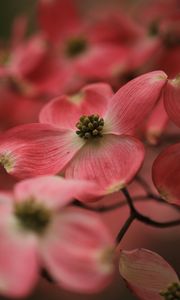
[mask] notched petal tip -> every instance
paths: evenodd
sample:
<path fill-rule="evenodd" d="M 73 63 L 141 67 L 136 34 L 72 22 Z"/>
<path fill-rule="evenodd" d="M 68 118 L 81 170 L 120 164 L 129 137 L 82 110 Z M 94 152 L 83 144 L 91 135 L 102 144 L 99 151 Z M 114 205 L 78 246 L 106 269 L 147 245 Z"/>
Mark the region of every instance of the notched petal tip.
<path fill-rule="evenodd" d="M 159 186 L 161 187 L 157 187 L 157 189 L 162 198 L 166 201 L 170 201 L 171 198 L 172 200 L 173 195 L 169 192 L 167 190 L 167 188 L 166 188 L 162 186 L 163 187 Z"/>
<path fill-rule="evenodd" d="M 124 188 L 125 188 L 126 184 L 124 181 L 119 181 L 121 182 L 118 182 L 108 187 L 106 191 L 107 191 L 107 194 L 110 194 L 118 191 Z"/>
<path fill-rule="evenodd" d="M 159 72 L 159 74 L 155 74 L 157 75 L 153 77 L 153 82 L 161 80 L 167 80 L 168 77 L 166 73 L 162 71 L 156 71 L 154 71 L 158 73 Z"/>
<path fill-rule="evenodd" d="M 162 133 L 162 132 L 152 128 L 150 130 L 146 132 L 146 139 L 148 143 L 149 144 L 153 146 L 156 146 L 158 144 L 160 137 Z"/>
<path fill-rule="evenodd" d="M 112 274 L 114 271 L 114 248 L 112 247 L 107 247 L 97 253 L 97 259 L 100 269 L 103 274 Z"/>
<path fill-rule="evenodd" d="M 70 102 L 74 104 L 79 105 L 83 102 L 84 98 L 84 96 L 85 96 L 83 91 L 79 91 L 81 92 L 68 96 L 67 100 Z"/>
<path fill-rule="evenodd" d="M 7 173 L 11 173 L 13 171 L 14 165 L 15 164 L 14 159 L 11 154 L 7 153 L 3 153 L 5 154 L 1 154 L 0 157 L 0 165 L 2 165 L 4 169 L 5 169 Z"/>
<path fill-rule="evenodd" d="M 168 81 L 170 84 L 176 87 L 180 87 L 180 73 L 173 79 Z"/>

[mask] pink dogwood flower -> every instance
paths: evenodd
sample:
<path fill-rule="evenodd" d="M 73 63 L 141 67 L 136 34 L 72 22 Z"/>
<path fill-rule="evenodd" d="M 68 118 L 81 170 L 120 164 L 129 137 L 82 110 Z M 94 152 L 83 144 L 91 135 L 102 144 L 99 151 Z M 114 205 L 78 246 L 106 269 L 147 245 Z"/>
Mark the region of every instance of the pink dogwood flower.
<path fill-rule="evenodd" d="M 49 174 L 56 174 L 60 172 L 64 173 L 66 178 L 74 178 L 94 180 L 99 184 L 104 193 L 109 193 L 124 187 L 128 183 L 130 182 L 142 164 L 144 157 L 144 148 L 142 143 L 130 134 L 140 124 L 159 98 L 162 89 L 166 83 L 167 78 L 165 73 L 161 71 L 156 71 L 141 76 L 131 81 L 123 87 L 114 95 L 109 85 L 103 84 L 94 84 L 87 86 L 78 94 L 74 96 L 62 96 L 55 99 L 44 107 L 40 115 L 40 120 L 41 124 L 33 124 L 21 126 L 8 131 L 1 137 L 0 154 L 0 162 L 9 173 L 21 178 Z"/>
<path fill-rule="evenodd" d="M 121 44 L 119 40 L 115 43 L 110 40 L 108 34 L 106 39 L 97 38 L 97 33 L 92 23 L 92 19 L 87 16 L 83 18 L 80 16 L 76 6 L 74 5 L 74 1 L 69 0 L 65 2 L 62 0 L 53 0 L 49 1 L 43 0 L 39 0 L 38 7 L 38 19 L 40 28 L 47 40 L 55 51 L 57 57 L 61 63 L 61 70 L 64 69 L 69 73 L 69 79 L 72 84 L 76 83 L 73 81 L 81 81 L 82 84 L 89 80 L 108 80 L 112 77 L 114 68 L 117 64 L 123 69 L 129 51 L 128 46 Z M 102 27 L 102 33 L 104 31 Z"/>
<path fill-rule="evenodd" d="M 180 205 L 180 184 L 179 186 L 180 178 L 180 143 L 179 143 L 172 145 L 167 148 L 159 154 L 159 155 L 156 159 L 153 165 L 152 171 L 152 175 L 153 181 L 157 189 L 163 198 L 167 201 L 175 204 Z"/>
<path fill-rule="evenodd" d="M 137 6 L 137 17 L 142 19 L 141 20 L 143 27 L 147 26 L 147 34 L 159 42 L 159 47 L 153 57 L 154 63 L 152 68 L 157 68 L 164 70 L 171 79 L 180 71 L 179 50 L 180 52 L 180 13 L 179 2 L 176 0 L 165 0 L 167 1 L 159 0 L 154 0 L 156 1 L 144 2 L 141 6 Z M 138 13 L 141 8 L 141 14 Z"/>
<path fill-rule="evenodd" d="M 63 90 L 67 80 L 66 73 L 61 71 L 61 67 L 59 62 L 54 55 L 53 51 L 49 48 L 44 39 L 40 34 L 35 36 L 31 36 L 29 39 L 21 41 L 16 47 L 8 49 L 8 56 L 7 54 L 6 62 L 1 64 L 1 73 L 0 75 L 2 80 L 6 80 L 6 85 L 9 84 L 9 86 L 13 85 L 19 91 L 25 95 L 35 96 L 38 95 L 54 95 Z"/>
<path fill-rule="evenodd" d="M 114 268 L 113 259 L 113 251 L 114 247 L 112 238 L 105 226 L 96 213 L 85 211 L 79 208 L 66 207 L 72 200 L 87 194 L 90 190 L 95 188 L 94 184 L 86 181 L 70 180 L 66 180 L 62 178 L 50 176 L 44 176 L 42 177 L 26 180 L 16 184 L 11 194 L 0 193 L 0 289 L 0 293 L 5 296 L 21 298 L 27 295 L 37 283 L 39 271 L 43 268 L 47 270 L 54 280 L 63 287 L 73 291 L 85 293 L 91 293 L 99 291 L 107 285 L 111 280 Z"/>
<path fill-rule="evenodd" d="M 178 277 L 176 273 L 173 269 L 161 256 L 156 253 L 149 250 L 143 249 L 137 249 L 130 251 L 121 251 L 120 255 L 119 270 L 121 275 L 126 282 L 129 289 L 136 295 L 138 299 L 145 300 L 159 300 L 180 299 L 180 282 Z"/>

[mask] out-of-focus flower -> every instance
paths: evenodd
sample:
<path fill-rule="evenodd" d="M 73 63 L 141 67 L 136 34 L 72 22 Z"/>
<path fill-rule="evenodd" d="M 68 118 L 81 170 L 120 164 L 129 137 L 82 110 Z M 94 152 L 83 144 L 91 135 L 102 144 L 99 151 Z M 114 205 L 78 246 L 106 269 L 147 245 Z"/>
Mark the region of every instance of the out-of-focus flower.
<path fill-rule="evenodd" d="M 113 76 L 115 67 L 118 65 L 120 69 L 123 69 L 127 61 L 129 50 L 126 44 L 119 42 L 122 40 L 118 38 L 116 42 L 110 40 L 109 35 L 102 38 L 97 36 L 96 26 L 89 21 L 88 17 L 84 18 L 80 17 L 72 0 L 65 3 L 65 2 L 61 0 L 48 1 L 40 0 L 39 3 L 38 16 L 40 27 L 47 40 L 54 50 L 54 53 L 61 63 L 61 68 L 69 72 L 69 81 L 72 85 L 80 83 L 81 85 L 87 81 L 94 80 L 110 80 Z M 99 31 L 104 35 L 103 25 Z"/>
<path fill-rule="evenodd" d="M 16 90 L 22 93 L 27 96 L 44 95 L 54 95 L 55 92 L 63 90 L 64 85 L 63 74 L 65 78 L 65 73 L 62 74 L 62 71 L 60 71 L 60 66 L 59 61 L 55 58 L 53 53 L 46 44 L 42 36 L 37 35 L 25 40 L 21 41 L 16 47 L 8 50 L 9 51 L 5 62 L 2 62 L 1 67 L 1 84 L 6 84 L 9 88 L 13 85 Z"/>
<path fill-rule="evenodd" d="M 42 36 L 38 35 L 28 38 L 24 37 L 26 29 L 25 22 L 26 24 L 24 17 L 16 19 L 12 29 L 12 35 L 8 45 L 2 42 L 0 46 L 0 90 L 1 94 L 0 101 L 0 131 L 4 130 L 15 125 L 36 121 L 40 109 L 48 97 L 64 90 L 64 85 L 66 81 L 66 74 L 60 71 L 59 63 L 47 46 Z"/>
<path fill-rule="evenodd" d="M 80 178 L 93 180 L 97 182 L 105 193 L 109 193 L 124 187 L 128 183 L 130 182 L 142 164 L 144 157 L 144 148 L 140 141 L 131 136 L 133 130 L 138 126 L 153 107 L 156 102 L 159 98 L 161 91 L 167 80 L 166 74 L 160 70 L 140 76 L 122 87 L 114 96 L 108 84 L 96 84 L 87 86 L 77 95 L 68 97 L 64 96 L 56 99 L 45 106 L 40 115 L 40 122 L 43 124 L 32 124 L 18 127 L 11 130 L 4 135 L 1 140 L 0 153 L 0 159 L 1 163 L 9 173 L 19 177 L 28 177 L 46 174 L 55 174 L 59 172 L 63 172 L 67 178 Z"/>
<path fill-rule="evenodd" d="M 37 178 L 26 180 L 16 184 L 13 193 L 9 194 L 5 193 L 0 193 L 0 237 L 1 241 L 0 246 L 0 293 L 4 295 L 19 298 L 27 295 L 32 289 L 37 281 L 39 272 L 41 268 L 45 268 L 59 285 L 70 290 L 86 293 L 92 293 L 100 290 L 106 286 L 111 280 L 114 268 L 113 263 L 113 241 L 108 231 L 96 213 L 89 212 L 78 208 L 66 207 L 74 198 L 78 198 L 86 194 L 95 187 L 93 183 L 77 180 L 65 180 L 61 178 L 50 176 L 45 176 Z"/>
<path fill-rule="evenodd" d="M 121 275 L 126 282 L 129 289 L 136 295 L 138 299 L 145 300 L 159 300 L 180 299 L 180 284 L 179 279 L 176 273 L 173 269 L 161 256 L 156 253 L 149 250 L 143 249 L 137 249 L 130 251 L 121 251 L 120 255 L 119 270 Z"/>
<path fill-rule="evenodd" d="M 159 0 L 144 2 L 143 6 L 141 2 L 141 15 L 138 10 L 136 13 L 136 17 L 141 19 L 142 25 L 147 27 L 147 34 L 159 42 L 159 48 L 155 54 L 154 52 L 154 67 L 159 68 L 163 70 L 167 73 L 170 78 L 173 78 L 176 74 L 180 72 L 180 64 L 178 59 L 180 48 L 180 11 L 179 0 L 165 0 L 167 1 Z"/>
<path fill-rule="evenodd" d="M 11 127 L 18 125 L 27 123 L 36 122 L 38 119 L 38 115 L 45 101 L 35 98 L 26 96 L 10 88 L 1 86 L 0 89 L 0 132 L 2 132 Z"/>
<path fill-rule="evenodd" d="M 180 205 L 180 184 L 179 186 L 180 178 L 180 143 L 176 143 L 178 144 L 172 145 L 167 148 L 162 152 L 159 155 L 156 159 L 153 165 L 152 172 L 152 177 L 155 185 L 161 195 L 166 201 Z"/>
<path fill-rule="evenodd" d="M 96 11 L 90 14 L 90 16 L 93 21 L 91 31 L 93 39 L 99 42 L 112 43 L 124 45 L 133 45 L 141 38 L 144 33 L 144 31 L 141 25 L 137 23 L 134 19 L 127 15 L 127 13 L 119 8 L 112 6 L 104 9 L 96 7 Z"/>

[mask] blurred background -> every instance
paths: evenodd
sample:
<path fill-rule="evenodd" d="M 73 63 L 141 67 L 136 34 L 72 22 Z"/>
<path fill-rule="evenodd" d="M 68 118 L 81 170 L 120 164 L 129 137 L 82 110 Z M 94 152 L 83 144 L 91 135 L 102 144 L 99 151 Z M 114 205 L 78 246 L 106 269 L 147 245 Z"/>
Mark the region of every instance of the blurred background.
<path fill-rule="evenodd" d="M 180 231 L 177 227 L 169 229 L 154 229 L 144 225 L 135 222 L 129 230 L 122 242 L 120 248 L 128 249 L 141 248 L 146 248 L 159 253 L 162 256 L 179 272 L 180 268 L 180 262 L 179 249 L 180 244 L 179 237 Z M 73 294 L 58 287 L 54 284 L 49 283 L 44 279 L 40 278 L 39 282 L 33 294 L 26 299 L 33 300 L 37 299 L 50 300 L 54 300 L 58 299 L 65 300 L 121 300 L 133 300 L 135 298 L 126 288 L 118 273 L 118 268 L 112 285 L 102 292 L 96 295 L 85 295 Z M 0 40 L 8 40 L 10 38 L 13 22 L 18 15 L 29 15 L 29 20 L 28 35 L 37 28 L 36 19 L 36 10 L 37 0 L 0 0 Z M 141 3 L 142 3 L 148 0 L 132 0 L 126 1 L 114 0 L 77 0 L 76 2 L 79 8 L 82 13 L 91 11 L 102 8 L 103 9 L 107 6 L 112 5 L 123 8 L 127 12 L 131 13 L 138 4 L 139 10 L 139 14 L 141 14 Z M 167 208 L 162 205 L 147 201 L 148 203 L 138 204 L 138 208 L 158 220 L 165 220 L 175 218 L 176 214 L 173 209 Z M 114 238 L 128 215 L 128 209 L 125 207 L 114 212 L 103 214 L 102 217 L 112 232 Z M 152 157 L 156 156 L 156 150 L 152 147 L 150 150 Z M 150 172 L 150 166 L 148 166 L 148 170 L 145 165 L 142 172 Z M 0 297 L 1 300 L 6 298 Z M 109 201 L 113 201 L 111 198 Z"/>

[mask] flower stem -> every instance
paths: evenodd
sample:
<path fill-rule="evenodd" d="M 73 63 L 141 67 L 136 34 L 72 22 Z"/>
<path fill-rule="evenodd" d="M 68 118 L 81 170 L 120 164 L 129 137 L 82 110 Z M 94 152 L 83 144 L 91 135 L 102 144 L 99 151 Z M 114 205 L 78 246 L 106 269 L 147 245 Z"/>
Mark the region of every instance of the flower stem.
<path fill-rule="evenodd" d="M 132 214 L 134 213 L 130 214 L 129 218 L 128 218 L 119 232 L 116 238 L 116 244 L 119 244 L 123 238 L 127 231 L 131 225 L 132 223 L 135 219 L 136 218 L 134 214 Z"/>
<path fill-rule="evenodd" d="M 152 219 L 147 216 L 144 215 L 139 212 L 138 212 L 133 203 L 133 201 L 127 189 L 125 188 L 121 190 L 123 191 L 122 192 L 125 196 L 131 212 L 131 216 L 133 213 L 134 218 L 139 221 L 147 225 L 148 225 L 160 228 L 164 228 L 171 227 L 175 226 L 180 225 L 180 219 L 172 220 L 174 221 L 163 222 L 159 222 Z"/>

